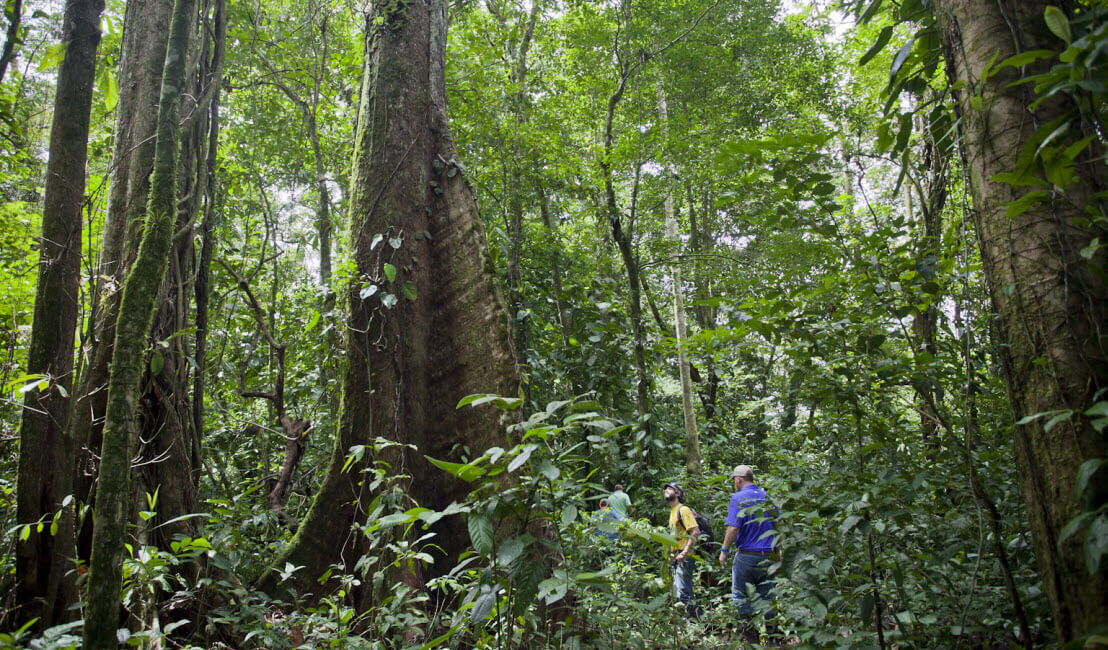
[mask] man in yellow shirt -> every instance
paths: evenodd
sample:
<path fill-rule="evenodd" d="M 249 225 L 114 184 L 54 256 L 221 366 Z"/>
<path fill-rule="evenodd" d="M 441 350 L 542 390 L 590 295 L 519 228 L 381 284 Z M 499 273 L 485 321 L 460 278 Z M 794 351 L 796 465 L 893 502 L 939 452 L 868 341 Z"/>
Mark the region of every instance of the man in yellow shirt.
<path fill-rule="evenodd" d="M 678 598 L 685 606 L 687 615 L 691 618 L 697 616 L 697 608 L 693 591 L 693 577 L 695 570 L 695 561 L 692 556 L 695 541 L 700 532 L 691 508 L 681 503 L 683 492 L 676 483 L 667 483 L 664 487 L 664 498 L 670 506 L 669 527 L 670 534 L 678 540 L 680 548 L 670 550 L 675 586 Z"/>

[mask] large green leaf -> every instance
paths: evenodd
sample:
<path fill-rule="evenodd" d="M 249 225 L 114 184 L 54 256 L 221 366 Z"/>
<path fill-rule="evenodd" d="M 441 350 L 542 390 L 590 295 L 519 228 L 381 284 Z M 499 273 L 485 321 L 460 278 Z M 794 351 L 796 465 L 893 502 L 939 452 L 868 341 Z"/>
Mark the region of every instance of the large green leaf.
<path fill-rule="evenodd" d="M 435 459 L 425 455 L 424 457 L 431 463 L 456 477 L 468 482 L 472 482 L 478 478 L 486 474 L 487 470 L 474 464 L 483 460 L 479 458 L 470 463 L 463 464 Z"/>
<path fill-rule="evenodd" d="M 492 552 L 494 540 L 493 535 L 493 525 L 489 517 L 485 513 L 470 512 L 467 518 L 467 524 L 473 546 L 476 551 L 483 556 L 487 556 Z"/>
<path fill-rule="evenodd" d="M 1059 38 L 1069 44 L 1072 39 L 1072 34 L 1069 20 L 1063 11 L 1057 7 L 1048 5 L 1044 11 L 1044 19 L 1049 29 Z"/>
<path fill-rule="evenodd" d="M 888 42 L 892 35 L 894 27 L 890 25 L 883 28 L 874 43 L 858 61 L 858 67 L 863 66 L 876 56 L 884 47 Z"/>

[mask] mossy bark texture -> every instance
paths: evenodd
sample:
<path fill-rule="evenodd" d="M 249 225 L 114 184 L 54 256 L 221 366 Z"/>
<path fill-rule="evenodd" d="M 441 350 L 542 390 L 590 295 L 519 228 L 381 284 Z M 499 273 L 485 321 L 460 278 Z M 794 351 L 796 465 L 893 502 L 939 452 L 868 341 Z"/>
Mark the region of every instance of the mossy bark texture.
<path fill-rule="evenodd" d="M 32 526 L 29 538 L 17 540 L 16 563 L 18 602 L 27 604 L 19 618 L 24 621 L 37 617 L 41 628 L 63 621 L 75 596 L 73 581 L 65 577 L 72 554 L 72 510 L 61 505 L 73 486 L 69 465 L 73 446 L 65 434 L 70 409 L 76 321 L 87 149 L 97 47 L 100 41 L 99 20 L 104 0 L 69 0 L 65 6 L 63 40 L 68 46 L 59 70 L 46 179 L 39 269 L 31 340 L 28 352 L 28 372 L 49 376 L 49 388 L 28 392 L 21 425 L 17 514 L 19 524 L 46 523 L 42 528 Z M 51 526 L 59 512 L 58 526 Z"/>
<path fill-rule="evenodd" d="M 117 323 L 96 499 L 84 637 L 84 648 L 115 647 L 122 579 L 122 563 L 128 523 L 130 484 L 130 457 L 137 429 L 138 398 L 146 348 L 160 286 L 166 273 L 168 255 L 176 218 L 176 172 L 178 153 L 179 115 L 189 37 L 190 18 L 194 8 L 194 0 L 175 0 L 160 94 L 154 168 L 143 234 L 136 259 L 125 279 Z"/>
<path fill-rule="evenodd" d="M 180 149 L 176 164 L 177 187 L 175 193 L 178 200 L 166 274 L 160 291 L 149 339 L 156 342 L 152 361 L 141 382 L 138 448 L 137 456 L 141 465 L 133 491 L 140 501 L 144 494 L 159 494 L 155 516 L 146 521 L 148 542 L 167 552 L 176 536 L 195 537 L 197 519 L 186 516 L 196 512 L 200 464 L 200 434 L 193 427 L 191 403 L 191 337 L 179 335 L 190 329 L 192 284 L 196 276 L 193 228 L 207 184 L 206 168 L 201 164 L 207 150 L 208 118 L 205 108 L 196 106 L 198 99 L 204 97 L 210 80 L 200 69 L 208 67 L 209 57 L 204 46 L 191 48 L 186 59 L 181 112 L 190 116 L 178 138 Z M 197 12 L 190 12 L 189 34 L 197 34 Z"/>
<path fill-rule="evenodd" d="M 422 455 L 457 461 L 460 447 L 468 447 L 471 456 L 506 440 L 499 410 L 474 408 L 454 409 L 460 398 L 473 393 L 517 394 L 518 376 L 505 304 L 494 275 L 489 270 L 486 239 L 472 190 L 459 165 L 447 122 L 444 87 L 446 4 L 443 0 L 379 1 L 367 23 L 367 46 L 353 168 L 349 221 L 357 275 L 348 288 L 347 355 L 339 429 L 329 469 L 316 499 L 293 541 L 276 564 L 305 566 L 283 587 L 301 592 L 320 592 L 316 579 L 334 562 L 353 568 L 363 547 L 351 525 L 364 520 L 371 494 L 356 466 L 343 473 L 344 460 L 352 445 L 369 445 L 379 437 L 418 447 L 386 458 L 395 474 L 407 474 L 405 492 L 422 506 L 439 509 L 463 498 L 470 488 L 427 463 Z M 469 544 L 465 524 L 459 521 L 443 525 L 434 541 L 453 556 Z M 262 583 L 274 588 L 273 572 Z"/>
<path fill-rule="evenodd" d="M 159 94 L 167 44 L 172 3 L 165 0 L 130 0 L 126 6 L 122 50 L 119 67 L 119 92 L 108 206 L 97 273 L 99 279 L 93 299 L 90 340 L 83 352 L 86 356 L 85 371 L 75 394 L 76 408 L 70 426 L 76 449 L 75 493 L 80 503 L 91 504 L 97 473 L 108 393 L 107 387 L 122 285 L 133 258 L 125 259 L 125 252 L 128 238 L 137 240 L 149 193 L 150 175 L 154 160 Z M 78 556 L 87 561 L 91 553 L 91 520 L 86 519 L 78 534 Z"/>
<path fill-rule="evenodd" d="M 1104 280 L 1105 256 L 1103 246 L 1088 260 L 1080 254 L 1093 240 L 1108 241 L 1103 221 L 1089 218 L 1097 209 L 1095 194 L 1100 191 L 1091 163 L 1079 159 L 1075 183 L 1015 216 L 1007 215 L 1006 205 L 1029 190 L 990 180 L 998 173 L 1013 171 L 1027 142 L 1038 129 L 1060 116 L 1074 117 L 1069 134 L 1074 142 L 1082 136 L 1076 108 L 1062 92 L 1031 108 L 1037 98 L 1031 84 L 1014 84 L 1021 76 L 1041 71 L 1033 65 L 1023 71 L 1006 66 L 983 80 L 984 69 L 1017 53 L 1039 49 L 1062 50 L 1066 45 L 1048 30 L 1043 13 L 1052 0 L 936 0 L 935 7 L 949 73 L 957 86 L 956 97 L 967 165 L 971 176 L 979 243 L 994 310 L 1001 360 L 1016 419 L 1048 411 L 1070 409 L 1081 413 L 1108 384 L 1108 363 L 1104 327 L 1108 320 L 1108 285 Z M 1059 544 L 1061 529 L 1086 507 L 1098 507 L 1100 503 L 1080 503 L 1077 497 L 1076 480 L 1083 461 L 1108 456 L 1108 444 L 1083 416 L 1078 415 L 1047 430 L 1045 417 L 1015 428 L 1015 449 L 1039 570 L 1051 605 L 1060 642 L 1075 639 L 1108 621 L 1108 562 L 1092 575 L 1088 573 L 1080 533 Z M 1107 472 L 1099 472 L 1086 493 L 1103 500 Z"/>

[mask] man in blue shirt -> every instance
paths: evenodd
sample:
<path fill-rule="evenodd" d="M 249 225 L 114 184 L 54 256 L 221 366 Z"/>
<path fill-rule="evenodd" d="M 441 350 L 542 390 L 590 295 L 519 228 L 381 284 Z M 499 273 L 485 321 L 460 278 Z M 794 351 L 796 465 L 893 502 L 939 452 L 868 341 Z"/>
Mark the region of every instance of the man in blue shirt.
<path fill-rule="evenodd" d="M 773 581 L 769 579 L 767 571 L 775 546 L 773 530 L 776 509 L 767 510 L 765 492 L 755 484 L 752 468 L 746 465 L 737 465 L 731 475 L 736 491 L 731 497 L 726 522 L 726 530 L 719 559 L 721 566 L 725 565 L 729 552 L 734 552 L 732 564 L 732 597 L 739 614 L 748 618 L 753 611 L 747 595 L 747 585 L 753 585 L 762 600 L 771 601 L 773 597 Z"/>

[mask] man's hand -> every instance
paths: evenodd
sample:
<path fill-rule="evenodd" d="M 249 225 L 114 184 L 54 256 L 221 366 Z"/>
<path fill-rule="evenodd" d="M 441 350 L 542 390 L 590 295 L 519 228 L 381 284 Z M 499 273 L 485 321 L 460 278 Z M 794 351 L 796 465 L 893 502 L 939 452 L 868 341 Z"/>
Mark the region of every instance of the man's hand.
<path fill-rule="evenodd" d="M 727 559 L 727 553 L 721 551 L 719 555 L 719 562 L 721 566 L 725 566 Z"/>

